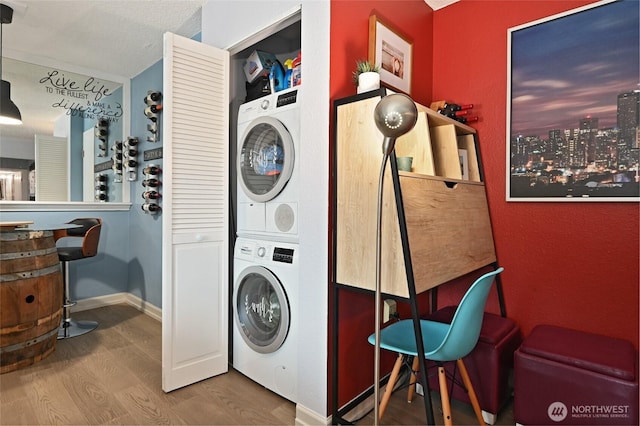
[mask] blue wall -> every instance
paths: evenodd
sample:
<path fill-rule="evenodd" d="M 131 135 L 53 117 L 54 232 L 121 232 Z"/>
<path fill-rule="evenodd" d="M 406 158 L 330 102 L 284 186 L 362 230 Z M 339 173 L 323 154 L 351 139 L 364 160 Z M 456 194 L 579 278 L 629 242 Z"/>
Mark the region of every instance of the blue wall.
<path fill-rule="evenodd" d="M 131 135 L 139 139 L 138 160 L 140 165 L 137 181 L 133 182 L 131 188 L 130 235 L 130 249 L 131 257 L 128 270 L 129 276 L 129 284 L 128 291 L 138 297 L 157 307 L 161 308 L 162 282 L 162 214 L 151 215 L 144 212 L 141 207 L 144 201 L 142 197 L 144 175 L 142 171 L 147 164 L 163 165 L 162 159 L 149 161 L 143 161 L 143 151 L 162 147 L 163 134 L 160 129 L 160 141 L 153 143 L 146 140 L 148 135 L 147 126 L 151 122 L 144 114 L 145 107 L 144 98 L 149 90 L 162 91 L 163 73 L 161 60 L 131 80 Z M 162 128 L 162 113 L 157 127 Z"/>
<path fill-rule="evenodd" d="M 35 224 L 44 227 L 48 225 L 65 223 L 75 218 L 82 217 L 98 217 L 104 220 L 100 238 L 98 253 L 95 257 L 72 262 L 70 266 L 70 295 L 72 299 L 78 300 L 111 294 L 124 292 L 128 291 L 128 267 L 130 263 L 129 246 L 129 213 L 125 211 L 70 211 L 65 212 L 0 212 L 0 221 L 23 220 L 33 220 Z"/>
<path fill-rule="evenodd" d="M 128 292 L 157 307 L 162 308 L 162 215 L 148 215 L 142 209 L 144 188 L 142 184 L 144 177 L 142 170 L 150 163 L 163 167 L 163 160 L 144 161 L 144 151 L 162 147 L 163 134 L 160 129 L 160 141 L 153 143 L 147 141 L 149 120 L 144 114 L 145 104 L 143 100 L 149 90 L 163 91 L 163 61 L 161 60 L 131 80 L 131 123 L 130 136 L 139 138 L 138 153 L 138 176 L 136 181 L 121 183 L 130 185 L 131 210 L 127 211 L 88 211 L 80 209 L 70 212 L 0 212 L 0 221 L 25 220 L 34 220 L 36 225 L 57 224 L 64 223 L 79 217 L 100 217 L 104 221 L 99 248 L 99 253 L 96 257 L 75 262 L 70 265 L 71 297 L 78 300 L 124 292 Z M 116 128 L 122 126 L 122 119 L 116 124 L 112 123 L 114 134 Z M 192 38 L 200 42 L 201 35 L 199 34 Z M 161 113 L 158 128 L 162 128 L 162 115 Z M 112 155 L 109 150 L 107 160 Z M 109 145 L 114 142 L 110 138 Z"/>

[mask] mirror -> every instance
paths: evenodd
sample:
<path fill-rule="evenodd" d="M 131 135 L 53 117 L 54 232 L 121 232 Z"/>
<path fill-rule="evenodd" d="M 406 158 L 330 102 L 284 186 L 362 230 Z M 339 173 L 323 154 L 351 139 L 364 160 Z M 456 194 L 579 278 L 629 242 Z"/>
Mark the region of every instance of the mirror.
<path fill-rule="evenodd" d="M 11 98 L 21 111 L 23 122 L 22 126 L 3 126 L 0 130 L 0 201 L 68 202 L 125 202 L 125 187 L 112 169 L 112 148 L 116 140 L 121 142 L 125 137 L 129 83 L 117 77 L 112 80 L 101 76 L 94 72 L 84 74 L 54 66 L 33 64 L 28 62 L 4 57 L 2 69 L 3 79 L 11 82 Z M 106 194 L 108 198 L 101 200 L 99 194 Z"/>

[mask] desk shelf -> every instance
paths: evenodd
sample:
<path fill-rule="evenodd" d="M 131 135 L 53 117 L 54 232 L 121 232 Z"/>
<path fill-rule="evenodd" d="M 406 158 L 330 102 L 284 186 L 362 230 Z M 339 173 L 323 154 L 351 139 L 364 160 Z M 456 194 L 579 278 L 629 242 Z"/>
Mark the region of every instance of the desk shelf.
<path fill-rule="evenodd" d="M 419 113 L 416 128 L 396 141 L 396 156 L 414 156 L 412 172 L 399 172 L 402 191 L 417 294 L 496 261 L 496 257 L 486 196 L 476 145 L 476 133 L 474 129 L 437 113 L 422 105 L 417 105 Z M 373 122 L 373 111 L 383 94 L 336 105 L 336 260 L 336 283 L 368 290 L 375 290 L 375 266 L 377 182 L 382 155 L 381 145 L 383 137 Z M 383 263 L 381 284 L 383 293 L 405 298 L 409 296 L 392 182 L 389 166 L 385 179 L 382 248 Z M 458 149 L 466 149 L 469 180 L 463 180 Z"/>

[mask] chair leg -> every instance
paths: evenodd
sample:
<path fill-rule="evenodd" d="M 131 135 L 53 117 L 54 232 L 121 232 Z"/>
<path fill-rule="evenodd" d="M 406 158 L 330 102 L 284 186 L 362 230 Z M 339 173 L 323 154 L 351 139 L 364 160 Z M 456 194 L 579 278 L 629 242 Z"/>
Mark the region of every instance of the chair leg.
<path fill-rule="evenodd" d="M 61 323 L 59 327 L 57 339 L 59 340 L 79 336 L 87 333 L 97 328 L 98 324 L 96 321 L 89 321 L 81 320 L 77 321 L 71 318 L 70 308 L 76 304 L 76 302 L 70 300 L 68 260 L 62 262 L 62 271 L 64 282 L 64 291 L 62 304 L 63 308 L 63 313 Z"/>
<path fill-rule="evenodd" d="M 452 417 L 449 396 L 448 391 L 446 374 L 444 366 L 442 364 L 438 364 L 438 370 L 439 384 L 441 397 L 444 425 L 447 426 L 452 426 Z"/>
<path fill-rule="evenodd" d="M 464 384 L 467 389 L 470 400 L 479 423 L 482 426 L 486 425 L 485 424 L 484 420 L 477 396 L 472 385 L 471 381 L 464 363 L 462 359 L 458 359 L 457 364 L 461 374 Z"/>
<path fill-rule="evenodd" d="M 410 374 L 410 379 L 408 391 L 407 402 L 411 403 L 414 397 L 417 380 L 417 374 L 419 371 L 419 357 L 415 356 L 413 360 L 412 366 Z"/>
<path fill-rule="evenodd" d="M 394 387 L 399 375 L 400 370 L 402 366 L 404 355 L 402 354 L 398 354 L 398 357 L 395 363 L 388 382 L 386 386 L 386 389 L 382 399 L 381 398 L 379 409 L 379 419 L 381 420 L 389 402 L 391 396 L 393 392 Z"/>

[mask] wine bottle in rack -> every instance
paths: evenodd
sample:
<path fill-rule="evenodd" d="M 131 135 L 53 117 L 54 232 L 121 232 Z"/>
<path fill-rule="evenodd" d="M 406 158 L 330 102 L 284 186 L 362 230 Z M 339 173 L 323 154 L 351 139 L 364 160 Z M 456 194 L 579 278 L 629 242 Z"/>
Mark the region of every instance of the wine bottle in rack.
<path fill-rule="evenodd" d="M 465 104 L 461 105 L 453 103 L 445 103 L 445 104 L 442 109 L 442 110 L 455 112 L 456 111 L 472 109 L 473 108 L 473 104 Z"/>
<path fill-rule="evenodd" d="M 158 187 L 162 185 L 161 181 L 157 179 L 153 178 L 149 179 L 146 179 L 142 182 L 143 186 L 150 187 Z"/>
<path fill-rule="evenodd" d="M 471 116 L 467 117 L 463 116 L 461 117 L 457 117 L 456 120 L 462 123 L 469 123 L 478 121 L 478 116 Z"/>
<path fill-rule="evenodd" d="M 444 114 L 451 118 L 455 118 L 468 115 L 469 111 L 470 110 L 460 110 L 456 111 L 451 111 Z"/>
<path fill-rule="evenodd" d="M 95 198 L 96 201 L 106 201 L 107 199 L 107 195 L 105 193 L 99 192 L 101 193 L 96 193 Z"/>
<path fill-rule="evenodd" d="M 142 204 L 141 209 L 142 207 L 142 210 L 148 213 L 153 214 L 157 213 L 161 211 L 161 207 L 158 205 L 154 203 L 150 203 L 146 204 Z"/>
<path fill-rule="evenodd" d="M 162 105 L 150 105 L 145 108 L 144 113 L 147 118 L 154 122 L 157 120 L 157 115 L 162 109 Z"/>
<path fill-rule="evenodd" d="M 150 190 L 152 191 L 146 191 L 142 194 L 142 198 L 146 200 L 156 200 L 161 198 L 161 194 L 158 192 L 154 190 Z"/>
<path fill-rule="evenodd" d="M 99 184 L 101 185 L 97 185 L 95 188 L 96 191 L 105 191 L 107 190 L 107 186 L 103 184 Z"/>
<path fill-rule="evenodd" d="M 152 165 L 148 165 L 143 169 L 143 173 L 146 175 L 156 175 L 160 174 L 161 170 L 158 166 Z"/>
<path fill-rule="evenodd" d="M 145 104 L 150 105 L 157 104 L 161 99 L 161 93 L 157 91 L 149 91 L 147 95 L 145 96 L 144 100 Z"/>
<path fill-rule="evenodd" d="M 104 174 L 99 174 L 95 176 L 95 181 L 98 182 L 106 182 L 107 178 L 108 177 Z"/>

